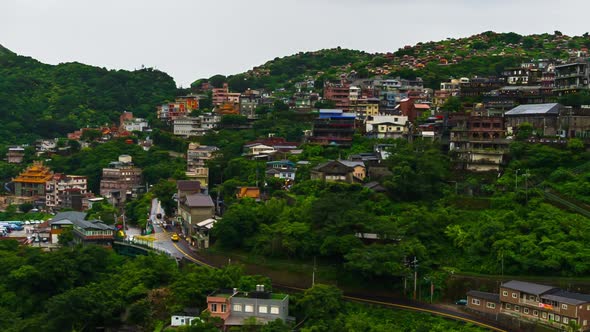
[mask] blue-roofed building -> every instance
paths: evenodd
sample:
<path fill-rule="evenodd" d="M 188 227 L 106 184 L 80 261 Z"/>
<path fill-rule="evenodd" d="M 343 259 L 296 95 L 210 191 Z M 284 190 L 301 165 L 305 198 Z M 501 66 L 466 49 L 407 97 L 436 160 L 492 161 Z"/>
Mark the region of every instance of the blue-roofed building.
<path fill-rule="evenodd" d="M 533 127 L 536 134 L 544 136 L 555 136 L 560 129 L 559 126 L 559 116 L 563 106 L 557 103 L 547 103 L 543 104 L 528 104 L 518 106 L 505 113 L 506 122 L 508 131 L 515 130 L 524 123 L 530 123 Z"/>
<path fill-rule="evenodd" d="M 318 118 L 314 120 L 312 132 L 312 136 L 309 138 L 309 142 L 322 145 L 326 145 L 347 146 L 351 144 L 352 138 L 355 132 L 355 123 L 356 113 L 347 113 L 340 109 L 320 109 Z"/>

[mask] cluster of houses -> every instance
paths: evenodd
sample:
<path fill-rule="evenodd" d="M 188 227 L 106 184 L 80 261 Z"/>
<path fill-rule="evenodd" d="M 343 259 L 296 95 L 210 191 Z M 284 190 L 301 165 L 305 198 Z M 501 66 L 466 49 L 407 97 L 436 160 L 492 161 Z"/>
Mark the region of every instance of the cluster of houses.
<path fill-rule="evenodd" d="M 121 207 L 128 200 L 146 191 L 142 181 L 142 170 L 133 164 L 131 156 L 122 154 L 117 160 L 110 163 L 107 167 L 103 168 L 100 184 L 100 197 L 96 197 L 88 188 L 88 178 L 85 176 L 54 173 L 50 168 L 39 161 L 35 161 L 25 169 L 6 186 L 13 195 L 3 196 L 0 205 L 5 206 L 16 204 L 30 203 L 37 207 L 50 211 L 56 211 L 64 209 L 71 209 L 77 211 L 84 211 L 92 207 L 93 203 L 105 199 L 115 206 Z"/>
<path fill-rule="evenodd" d="M 590 295 L 567 291 L 552 286 L 513 280 L 500 285 L 498 293 L 492 293 L 472 290 L 467 293 L 467 308 L 477 313 L 495 319 L 501 316 L 548 326 L 560 330 L 572 328 L 571 331 L 590 331 Z"/>

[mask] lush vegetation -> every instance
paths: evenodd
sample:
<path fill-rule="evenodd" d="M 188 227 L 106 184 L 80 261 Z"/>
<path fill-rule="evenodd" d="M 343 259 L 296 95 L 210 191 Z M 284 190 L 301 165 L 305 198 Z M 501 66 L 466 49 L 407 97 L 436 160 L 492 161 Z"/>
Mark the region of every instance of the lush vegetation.
<path fill-rule="evenodd" d="M 342 73 L 352 74 L 351 77 L 367 78 L 378 74 L 387 77 L 399 77 L 411 79 L 422 76 L 427 87 L 438 88 L 440 82 L 452 77 L 498 75 L 505 66 L 513 66 L 532 59 L 567 59 L 567 50 L 579 50 L 583 47 L 590 47 L 590 38 L 588 34 L 581 36 L 566 36 L 559 32 L 523 36 L 515 33 L 497 33 L 488 31 L 477 35 L 459 39 L 449 38 L 438 42 L 431 41 L 405 47 L 387 54 L 374 54 L 358 51 L 338 48 L 321 50 L 313 52 L 302 52 L 289 56 L 274 59 L 245 73 L 230 76 L 216 75 L 212 77 L 195 81 L 192 86 L 196 89 L 203 81 L 208 81 L 214 86 L 221 86 L 225 81 L 233 91 L 243 91 L 250 87 L 263 88 L 277 92 L 281 90 L 295 91 L 295 83 L 310 80 L 315 82 L 315 91 L 323 90 L 323 83 L 328 80 L 338 80 Z M 449 62 L 440 64 L 442 59 Z"/>
<path fill-rule="evenodd" d="M 463 174 L 453 172 L 447 156 L 439 150 L 436 144 L 420 141 L 410 144 L 405 141 L 392 141 L 391 158 L 384 163 L 391 173 L 380 180 L 388 192 L 376 193 L 357 185 L 329 183 L 306 180 L 305 168 L 298 175 L 298 183 L 287 192 L 274 189 L 270 181 L 262 187 L 272 198 L 263 203 L 232 198 L 236 185 L 255 185 L 257 171 L 262 165 L 239 158 L 230 160 L 224 174 L 223 192 L 230 205 L 223 218 L 214 229 L 217 245 L 226 250 L 243 250 L 262 256 L 309 262 L 315 257 L 348 270 L 347 277 L 352 276 L 366 280 L 407 276 L 410 272 L 409 257 L 419 258 L 421 272 L 431 276 L 443 287 L 445 273 L 461 271 L 492 274 L 584 276 L 590 272 L 584 240 L 590 233 L 588 219 L 545 201 L 541 187 L 547 185 L 564 196 L 590 202 L 587 189 L 588 155 L 574 138 L 567 149 L 517 142 L 512 144 L 512 161 L 503 174 Z M 304 146 L 303 156 L 290 157 L 311 160 L 313 165 L 325 160 L 331 151 L 315 146 Z M 357 137 L 350 150 L 340 150 L 336 156 L 367 148 L 363 138 Z M 379 234 L 380 241 L 362 241 L 356 234 Z"/>
<path fill-rule="evenodd" d="M 109 70 L 77 63 L 66 63 L 55 66 L 43 64 L 31 58 L 17 55 L 3 48 L 0 52 L 0 118 L 5 119 L 0 124 L 0 133 L 4 143 L 30 143 L 35 139 L 42 137 L 46 138 L 63 137 L 67 133 L 82 127 L 103 125 L 118 122 L 119 115 L 124 111 L 132 111 L 136 116 L 147 117 L 154 113 L 154 108 L 157 104 L 173 98 L 176 94 L 176 87 L 172 78 L 165 73 L 148 68 L 132 72 L 121 70 Z"/>
<path fill-rule="evenodd" d="M 264 284 L 270 289 L 270 280 L 259 276 L 245 276 L 239 267 L 234 265 L 221 269 L 211 269 L 189 264 L 179 268 L 176 262 L 163 255 L 140 256 L 132 259 L 117 255 L 110 250 L 94 246 L 65 248 L 52 252 L 43 252 L 38 248 L 19 246 L 16 241 L 0 241 L 0 329 L 7 332 L 28 331 L 93 331 L 97 328 L 109 328 L 125 327 L 129 329 L 161 331 L 168 323 L 172 314 L 181 312 L 186 308 L 204 309 L 206 305 L 206 296 L 216 289 L 237 287 L 243 290 L 253 290 L 257 284 Z M 369 322 L 376 322 L 369 331 L 389 331 L 393 330 L 416 331 L 423 329 L 442 331 L 480 331 L 475 328 L 425 315 L 401 313 L 382 309 L 369 309 L 358 305 L 344 304 L 339 291 L 333 287 L 318 285 L 300 296 L 294 296 L 291 302 L 291 313 L 301 321 L 305 317 L 304 331 L 330 331 L 332 326 L 340 326 L 348 330 L 360 328 L 367 330 Z M 220 322 L 204 313 L 201 322 L 182 331 L 217 331 Z M 280 320 L 256 330 L 263 331 L 291 331 L 290 327 Z M 251 331 L 255 322 L 236 331 Z M 336 317 L 336 322 L 330 322 Z"/>

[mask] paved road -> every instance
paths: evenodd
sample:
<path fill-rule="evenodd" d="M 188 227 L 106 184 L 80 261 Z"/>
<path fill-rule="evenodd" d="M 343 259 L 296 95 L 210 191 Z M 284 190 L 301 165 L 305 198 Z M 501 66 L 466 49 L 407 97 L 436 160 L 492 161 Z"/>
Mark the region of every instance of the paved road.
<path fill-rule="evenodd" d="M 453 310 L 439 306 L 420 303 L 409 300 L 389 297 L 369 296 L 365 294 L 353 294 L 345 293 L 344 298 L 346 300 L 372 304 L 393 308 L 429 313 L 452 319 L 471 323 L 494 331 L 503 332 L 509 331 L 491 321 L 487 321 L 464 312 Z M 158 200 L 154 199 L 152 203 L 150 220 L 154 221 L 155 240 L 154 245 L 158 248 L 163 249 L 168 252 L 173 256 L 180 259 L 185 259 L 199 265 L 213 268 L 217 268 L 192 249 L 185 240 L 181 238 L 178 242 L 171 241 L 170 237 L 175 231 L 165 229 L 156 217 L 157 213 L 164 213 Z M 285 285 L 273 284 L 273 287 L 296 291 L 304 291 L 304 289 L 290 285 Z"/>

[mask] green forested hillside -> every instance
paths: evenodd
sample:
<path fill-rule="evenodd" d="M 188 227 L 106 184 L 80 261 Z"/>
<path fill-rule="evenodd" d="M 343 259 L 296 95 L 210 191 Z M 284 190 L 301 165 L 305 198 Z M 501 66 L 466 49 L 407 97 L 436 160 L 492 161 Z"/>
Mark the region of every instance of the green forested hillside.
<path fill-rule="evenodd" d="M 354 70 L 358 78 L 365 78 L 377 75 L 406 78 L 423 77 L 427 88 L 438 88 L 439 83 L 452 77 L 483 75 L 498 75 L 504 66 L 513 66 L 534 59 L 564 59 L 585 47 L 590 47 L 590 38 L 588 34 L 581 36 L 567 36 L 558 31 L 547 33 L 524 36 L 513 32 L 503 33 L 489 31 L 468 37 L 456 39 L 451 37 L 441 41 L 420 42 L 412 46 L 408 45 L 398 50 L 385 53 L 372 53 L 338 48 L 307 52 L 302 52 L 289 56 L 274 59 L 243 73 L 226 77 L 219 75 L 206 79 L 200 79 L 193 83 L 194 88 L 207 79 L 215 85 L 224 81 L 228 82 L 233 91 L 242 91 L 248 88 L 263 88 L 274 90 L 282 88 L 289 89 L 293 88 L 295 83 L 310 78 L 316 81 L 316 89 L 321 89 L 323 81 L 339 79 L 340 74 L 348 74 Z"/>
<path fill-rule="evenodd" d="M 109 124 L 116 120 L 122 111 L 132 111 L 138 116 L 145 117 L 152 113 L 155 105 L 175 96 L 176 92 L 175 82 L 170 76 L 162 72 L 148 68 L 131 72 L 123 70 L 109 70 L 77 63 L 67 63 L 54 66 L 41 63 L 31 58 L 17 55 L 0 46 L 0 135 L 5 143 L 30 142 L 33 138 L 65 136 L 67 132 L 80 127 Z"/>

